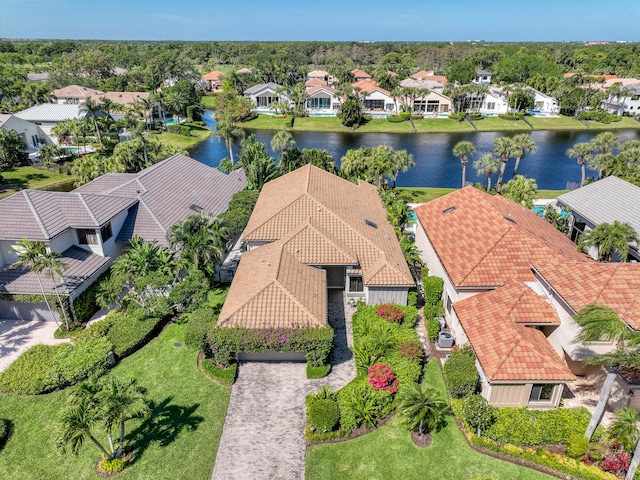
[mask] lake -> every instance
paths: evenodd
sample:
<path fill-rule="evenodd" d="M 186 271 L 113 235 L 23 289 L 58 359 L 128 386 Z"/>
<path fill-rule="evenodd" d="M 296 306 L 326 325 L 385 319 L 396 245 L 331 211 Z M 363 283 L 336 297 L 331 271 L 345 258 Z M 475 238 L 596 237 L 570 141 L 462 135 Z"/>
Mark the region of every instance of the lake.
<path fill-rule="evenodd" d="M 492 151 L 494 138 L 515 135 L 507 132 L 436 133 L 407 134 L 381 133 L 295 132 L 291 133 L 299 148 L 317 148 L 329 150 L 338 166 L 341 158 L 349 149 L 387 145 L 396 150 L 406 150 L 413 155 L 416 166 L 398 176 L 397 186 L 437 187 L 459 187 L 461 183 L 461 168 L 459 159 L 452 154 L 453 145 L 461 141 L 471 141 L 479 153 L 471 157 L 467 169 L 467 181 L 487 183 L 485 174 L 478 176 L 472 164 L 482 153 Z M 602 131 L 533 131 L 530 136 L 537 145 L 536 154 L 527 154 L 520 164 L 519 173 L 536 180 L 539 189 L 565 189 L 568 182 L 580 182 L 581 172 L 576 160 L 566 157 L 566 151 L 576 143 L 589 141 Z M 217 166 L 220 160 L 228 156 L 228 151 L 223 141 L 212 137 L 190 149 L 190 156 L 210 166 Z M 247 130 L 247 134 L 254 133 L 258 141 L 264 142 L 275 159 L 277 155 L 270 150 L 269 144 L 276 131 L 262 130 Z M 640 130 L 620 130 L 615 132 L 622 142 L 640 138 Z M 211 110 L 206 110 L 204 120 L 214 131 L 215 125 Z M 505 181 L 510 178 L 515 160 L 510 160 L 505 174 Z M 595 176 L 596 172 L 588 170 L 586 176 Z M 234 156 L 238 151 L 238 144 L 234 148 Z"/>

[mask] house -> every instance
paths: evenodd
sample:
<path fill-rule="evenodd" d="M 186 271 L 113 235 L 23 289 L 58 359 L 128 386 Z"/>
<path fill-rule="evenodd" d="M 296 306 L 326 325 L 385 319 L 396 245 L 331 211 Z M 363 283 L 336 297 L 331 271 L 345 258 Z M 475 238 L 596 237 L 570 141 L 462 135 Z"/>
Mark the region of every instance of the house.
<path fill-rule="evenodd" d="M 38 126 L 45 135 L 54 143 L 58 143 L 59 139 L 52 134 L 52 130 L 57 124 L 67 120 L 78 120 L 87 118 L 88 114 L 87 108 L 81 104 L 62 104 L 47 103 L 36 105 L 25 110 L 15 113 L 14 116 Z"/>
<path fill-rule="evenodd" d="M 491 72 L 488 72 L 484 70 L 478 69 L 476 71 L 476 76 L 472 81 L 472 83 L 480 85 L 487 85 L 487 86 L 491 84 L 492 74 Z"/>
<path fill-rule="evenodd" d="M 636 116 L 640 115 L 640 83 L 632 84 L 624 86 L 626 94 L 619 96 L 609 96 L 603 103 L 604 108 L 610 113 L 614 113 L 618 115 L 623 115 Z"/>
<path fill-rule="evenodd" d="M 291 104 L 291 102 L 286 94 L 283 87 L 273 82 L 270 82 L 265 84 L 259 84 L 249 88 L 244 92 L 244 96 L 252 100 L 255 106 L 258 111 L 262 110 L 268 112 L 272 110 L 271 105 L 273 103 L 282 101 Z"/>
<path fill-rule="evenodd" d="M 560 112 L 560 108 L 558 100 L 554 97 L 544 94 L 534 89 L 530 89 L 534 96 L 534 109 L 542 113 L 553 114 L 557 114 Z"/>
<path fill-rule="evenodd" d="M 314 79 L 319 80 L 325 83 L 325 84 L 329 84 L 330 82 L 330 76 L 329 72 L 322 70 L 313 70 L 307 74 L 307 78 L 308 80 L 312 80 Z"/>
<path fill-rule="evenodd" d="M 19 258 L 9 251 L 16 245 L 16 241 L 25 238 L 44 242 L 50 250 L 61 254 L 61 259 L 68 266 L 57 286 L 62 294 L 74 299 L 104 271 L 129 243 L 133 235 L 168 247 L 166 235 L 172 225 L 202 210 L 217 216 L 225 211 L 233 194 L 247 186 L 243 170 L 235 170 L 227 175 L 179 153 L 135 174 L 106 174 L 71 192 L 23 190 L 0 201 L 0 293 L 39 295 L 41 291 L 34 273 L 25 268 L 10 268 Z M 0 317 L 15 318 L 15 305 L 9 306 L 0 300 Z M 41 276 L 45 291 L 53 292 L 53 280 Z M 17 318 L 27 318 L 22 310 Z"/>
<path fill-rule="evenodd" d="M 422 70 L 410 76 L 415 80 L 428 81 L 434 81 L 439 83 L 443 85 L 447 85 L 448 81 L 447 77 L 442 75 L 435 75 L 433 71 L 428 71 Z"/>
<path fill-rule="evenodd" d="M 584 357 L 574 356 L 576 325 L 572 318 L 552 303 L 559 300 L 540 283 L 535 268 L 559 268 L 576 272 L 595 263 L 577 250 L 569 239 L 533 212 L 501 196 L 491 196 L 469 186 L 416 208 L 417 219 L 416 244 L 431 274 L 445 279 L 443 296 L 446 323 L 458 345 L 470 343 L 476 354 L 483 396 L 492 404 L 500 406 L 525 406 L 544 408 L 558 406 L 563 386 L 585 371 Z M 614 345 L 608 344 L 600 349 L 610 350 Z"/>
<path fill-rule="evenodd" d="M 217 70 L 213 70 L 203 75 L 202 78 L 206 83 L 207 90 L 214 91 L 219 91 L 222 85 L 222 80 L 223 72 Z"/>
<path fill-rule="evenodd" d="M 508 113 L 509 109 L 508 98 L 500 92 L 494 90 L 481 94 L 479 97 L 474 94 L 470 94 L 470 107 L 471 111 L 479 112 L 484 115 L 491 116 Z"/>
<path fill-rule="evenodd" d="M 362 70 L 356 68 L 351 71 L 355 78 L 355 81 L 358 82 L 368 80 L 372 80 L 372 76 Z"/>
<path fill-rule="evenodd" d="M 569 236 L 573 241 L 578 242 L 581 235 L 585 232 L 591 230 L 601 223 L 625 222 L 631 225 L 640 236 L 640 188 L 624 180 L 614 176 L 609 176 L 577 189 L 561 195 L 557 199 L 557 204 L 559 208 L 568 207 L 571 212 L 571 222 Z M 637 244 L 633 243 L 629 245 L 628 258 L 632 261 L 640 261 L 640 253 Z M 597 259 L 597 252 L 594 247 L 589 253 Z"/>
<path fill-rule="evenodd" d="M 399 83 L 400 88 L 411 88 L 426 89 L 435 91 L 441 94 L 444 90 L 444 84 L 434 80 L 416 79 L 412 78 L 408 78 L 403 80 Z"/>
<path fill-rule="evenodd" d="M 236 71 L 237 74 L 252 73 L 252 69 L 247 67 L 242 67 Z"/>
<path fill-rule="evenodd" d="M 30 157 L 35 157 L 41 146 L 53 143 L 50 138 L 44 132 L 40 126 L 22 119 L 14 115 L 8 114 L 0 114 L 0 130 L 12 130 L 16 131 L 23 142 L 26 150 Z"/>
<path fill-rule="evenodd" d="M 413 104 L 413 111 L 417 113 L 422 113 L 426 116 L 446 116 L 453 110 L 453 103 L 450 98 L 442 94 L 443 85 L 437 82 L 429 81 L 417 80 L 410 78 L 400 82 L 401 89 L 411 88 L 421 90 L 424 92 L 421 96 L 412 99 L 407 96 L 402 96 L 402 102 L 406 105 Z M 434 85 L 435 89 L 430 89 Z"/>
<path fill-rule="evenodd" d="M 341 100 L 334 89 L 326 84 L 322 86 L 307 86 L 306 90 L 308 96 L 306 102 L 306 110 L 311 114 L 335 114 L 340 108 Z"/>
<path fill-rule="evenodd" d="M 70 85 L 62 88 L 53 90 L 50 95 L 52 102 L 59 104 L 85 104 L 88 99 L 102 95 L 104 92 L 89 88 L 77 85 Z"/>
<path fill-rule="evenodd" d="M 326 289 L 341 289 L 348 296 L 372 304 L 389 302 L 406 304 L 408 290 L 414 283 L 376 187 L 362 181 L 355 184 L 311 165 L 307 165 L 265 184 L 242 236 L 250 251 L 243 256 L 218 321 L 218 325 L 273 326 L 320 326 L 326 324 Z"/>
<path fill-rule="evenodd" d="M 354 88 L 359 90 L 359 96 L 364 98 L 364 110 L 370 112 L 380 112 L 397 113 L 396 101 L 390 92 L 378 86 L 378 84 L 374 81 L 369 79 L 359 81 L 352 84 Z"/>
<path fill-rule="evenodd" d="M 146 118 L 157 119 L 161 119 L 166 117 L 166 111 L 161 102 L 157 100 L 153 100 L 151 94 L 147 92 L 105 92 L 98 96 L 91 98 L 100 104 L 104 100 L 110 102 L 109 113 L 115 120 L 125 115 L 112 114 L 111 111 L 120 112 L 127 111 L 132 107 L 137 106 L 136 110 Z M 146 107 L 150 105 L 150 110 Z"/>

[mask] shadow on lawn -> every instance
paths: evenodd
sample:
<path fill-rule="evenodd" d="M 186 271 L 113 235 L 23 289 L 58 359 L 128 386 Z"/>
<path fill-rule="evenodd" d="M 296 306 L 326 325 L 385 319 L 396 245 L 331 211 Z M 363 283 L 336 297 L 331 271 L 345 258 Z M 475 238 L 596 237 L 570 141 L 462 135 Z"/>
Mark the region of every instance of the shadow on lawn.
<path fill-rule="evenodd" d="M 200 423 L 204 421 L 204 417 L 194 414 L 199 407 L 198 403 L 189 406 L 171 405 L 172 397 L 168 397 L 153 407 L 151 417 L 143 422 L 139 427 L 127 436 L 128 441 L 132 443 L 134 447 L 134 463 L 140 458 L 151 444 L 157 444 L 162 447 L 164 447 L 172 443 L 185 428 L 191 431 L 196 430 Z"/>

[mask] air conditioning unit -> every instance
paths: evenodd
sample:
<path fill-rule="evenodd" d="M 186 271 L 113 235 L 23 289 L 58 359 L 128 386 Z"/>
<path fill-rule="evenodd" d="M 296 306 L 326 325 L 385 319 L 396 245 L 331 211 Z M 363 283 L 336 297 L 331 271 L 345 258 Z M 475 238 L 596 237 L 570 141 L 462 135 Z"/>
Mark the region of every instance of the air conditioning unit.
<path fill-rule="evenodd" d="M 438 347 L 447 349 L 453 347 L 454 340 L 452 335 L 450 332 L 442 331 L 438 333 L 438 339 L 437 341 Z"/>

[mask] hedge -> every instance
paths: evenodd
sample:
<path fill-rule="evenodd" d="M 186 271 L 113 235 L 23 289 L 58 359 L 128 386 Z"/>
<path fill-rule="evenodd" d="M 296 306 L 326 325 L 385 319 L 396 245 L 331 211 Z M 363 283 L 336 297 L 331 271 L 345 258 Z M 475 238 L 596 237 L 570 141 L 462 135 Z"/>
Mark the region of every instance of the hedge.
<path fill-rule="evenodd" d="M 254 353 L 267 352 L 303 352 L 308 362 L 315 366 L 324 365 L 328 359 L 333 343 L 333 331 L 332 327 L 314 328 L 277 328 L 249 329 L 241 327 L 221 327 L 213 326 L 209 329 L 208 341 L 213 361 L 222 367 L 227 367 L 238 352 Z"/>
<path fill-rule="evenodd" d="M 375 427 L 377 423 L 394 409 L 394 394 L 384 389 L 378 390 L 373 390 L 367 381 L 367 377 L 357 377 L 337 392 L 337 398 L 340 414 L 340 424 L 342 428 L 352 430 L 362 425 L 368 428 Z"/>
<path fill-rule="evenodd" d="M 146 317 L 146 312 L 143 310 L 138 310 L 126 312 L 115 310 L 108 314 L 112 323 L 107 333 L 107 337 L 113 345 L 113 352 L 119 359 L 132 353 L 146 343 L 158 333 L 163 323 L 163 319 L 158 317 Z"/>
<path fill-rule="evenodd" d="M 516 113 L 498 114 L 499 118 L 507 120 L 516 121 L 521 120 L 524 118 L 525 114 L 522 112 L 514 112 Z"/>
<path fill-rule="evenodd" d="M 439 305 L 441 301 L 443 292 L 444 285 L 444 281 L 442 278 L 435 276 L 423 276 L 422 282 L 423 284 L 425 299 L 425 305 Z"/>
<path fill-rule="evenodd" d="M 426 326 L 427 334 L 429 341 L 436 341 L 438 337 L 438 334 L 440 330 L 440 323 L 438 318 L 433 317 L 426 319 Z M 426 313 L 424 318 L 427 318 Z"/>
<path fill-rule="evenodd" d="M 201 370 L 209 377 L 215 381 L 225 386 L 231 386 L 235 381 L 237 370 L 237 365 L 235 362 L 226 368 L 221 368 L 215 365 L 210 359 L 204 358 L 200 363 Z"/>
<path fill-rule="evenodd" d="M 553 444 L 566 444 L 573 433 L 585 432 L 589 423 L 591 416 L 584 407 L 572 408 L 561 408 L 546 410 L 530 410 L 524 407 L 518 408 L 503 408 L 495 409 L 495 423 L 485 432 L 485 436 L 499 442 L 522 446 L 531 446 Z M 601 437 L 604 431 L 602 426 L 599 426 L 594 435 L 593 440 L 597 442 Z"/>
<path fill-rule="evenodd" d="M 608 124 L 621 121 L 621 117 L 615 114 L 611 114 L 603 110 L 595 110 L 591 111 L 587 111 L 581 112 L 576 117 L 580 120 L 591 121 L 596 121 L 601 123 Z"/>
<path fill-rule="evenodd" d="M 100 308 L 97 303 L 96 298 L 99 286 L 101 281 L 109 276 L 111 272 L 107 271 L 98 277 L 98 279 L 72 301 L 72 308 L 76 318 L 79 322 L 84 323 L 88 321 Z"/>
<path fill-rule="evenodd" d="M 448 116 L 449 119 L 457 120 L 457 121 L 461 122 L 465 120 L 467 115 L 467 113 L 465 112 L 459 112 L 457 113 L 450 113 Z"/>
<path fill-rule="evenodd" d="M 447 388 L 451 396 L 455 398 L 460 398 L 476 392 L 478 381 L 478 373 L 475 364 L 475 355 L 470 347 L 456 348 L 444 365 L 444 377 Z"/>
<path fill-rule="evenodd" d="M 192 312 L 189 317 L 189 320 L 185 328 L 185 344 L 198 350 L 204 350 L 207 346 L 207 335 L 210 329 L 214 326 L 218 316 L 214 309 L 209 307 L 210 308 L 200 308 Z"/>

